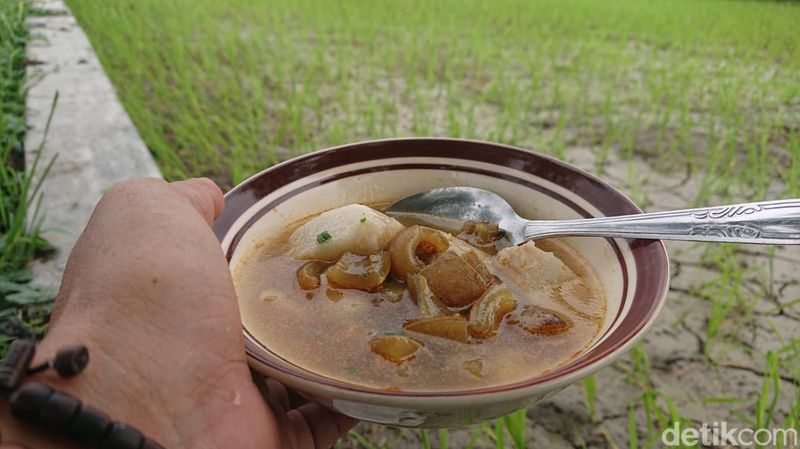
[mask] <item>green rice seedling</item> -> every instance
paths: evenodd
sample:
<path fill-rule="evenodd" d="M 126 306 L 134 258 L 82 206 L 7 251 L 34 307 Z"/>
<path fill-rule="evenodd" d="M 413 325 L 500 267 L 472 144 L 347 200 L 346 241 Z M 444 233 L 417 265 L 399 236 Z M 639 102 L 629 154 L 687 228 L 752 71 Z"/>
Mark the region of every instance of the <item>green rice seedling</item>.
<path fill-rule="evenodd" d="M 506 445 L 505 444 L 505 424 L 502 418 L 495 420 L 494 427 L 494 433 L 495 449 L 505 449 Z"/>
<path fill-rule="evenodd" d="M 783 424 L 782 428 L 788 430 L 792 429 L 800 434 L 800 392 L 797 392 L 793 405 L 789 411 Z M 778 449 L 790 448 L 794 449 L 791 444 L 785 445 L 783 440 L 779 439 L 777 442 Z"/>
<path fill-rule="evenodd" d="M 576 432 L 575 435 L 576 441 L 577 439 L 578 444 L 581 449 L 587 449 L 587 447 L 588 447 L 586 442 L 580 434 L 581 433 Z"/>
<path fill-rule="evenodd" d="M 449 432 L 447 428 L 438 429 L 438 439 L 439 437 L 438 449 L 447 449 L 449 446 Z M 431 440 L 428 429 L 422 429 L 419 431 L 422 447 L 425 449 L 430 449 L 434 446 L 431 445 Z"/>
<path fill-rule="evenodd" d="M 766 358 L 764 376 L 760 393 L 756 403 L 755 412 L 755 427 L 758 429 L 766 429 L 773 422 L 775 410 L 780 393 L 781 381 L 779 374 L 778 359 L 775 353 L 768 351 Z"/>
<path fill-rule="evenodd" d="M 630 402 L 628 409 L 628 441 L 630 449 L 638 449 L 638 435 L 636 422 L 635 411 L 633 402 Z"/>
<path fill-rule="evenodd" d="M 595 375 L 590 375 L 583 379 L 585 397 L 587 406 L 587 411 L 590 419 L 593 423 L 595 420 L 595 414 L 596 392 L 596 379 Z"/>
<path fill-rule="evenodd" d="M 788 151 L 789 157 L 788 163 L 779 165 L 779 169 L 781 172 L 781 179 L 785 187 L 785 191 L 787 196 L 795 197 L 800 196 L 800 132 L 795 133 L 791 133 L 786 146 Z"/>
<path fill-rule="evenodd" d="M 635 447 L 657 448 L 661 446 L 661 435 L 663 431 L 675 425 L 681 428 L 691 425 L 691 421 L 680 415 L 671 397 L 654 387 L 652 381 L 650 360 L 641 342 L 631 350 L 629 363 L 626 368 L 628 381 L 641 390 L 641 394 L 636 398 L 630 401 L 628 409 L 628 446 Z M 640 401 L 645 420 L 643 424 L 643 434 L 636 419 L 636 408 L 637 400 Z"/>
<path fill-rule="evenodd" d="M 430 438 L 429 440 L 428 430 L 426 429 L 420 429 L 420 434 L 422 446 L 425 449 L 431 449 Z"/>
<path fill-rule="evenodd" d="M 527 409 L 521 409 L 503 417 L 505 428 L 510 437 L 515 449 L 525 449 L 527 446 L 525 438 L 525 430 L 527 422 Z"/>
<path fill-rule="evenodd" d="M 376 445 L 369 441 L 366 437 L 356 430 L 353 429 L 348 432 L 348 436 L 358 443 L 358 444 L 366 449 L 386 449 Z"/>
<path fill-rule="evenodd" d="M 473 428 L 470 432 L 468 441 L 466 445 L 465 444 L 465 449 L 474 449 L 482 439 L 484 435 L 486 435 L 487 431 L 485 423 L 481 423 Z"/>
<path fill-rule="evenodd" d="M 647 353 L 642 343 L 639 343 L 630 350 L 630 357 L 632 364 L 631 368 L 629 372 L 629 377 L 631 381 L 639 386 L 644 391 L 649 391 L 652 387 L 651 383 L 650 362 Z"/>
<path fill-rule="evenodd" d="M 641 396 L 642 403 L 645 414 L 647 439 L 646 446 L 652 448 L 658 437 L 657 429 L 664 429 L 668 424 L 664 414 L 658 405 L 656 401 L 659 395 L 659 392 L 655 390 L 649 390 L 643 392 Z"/>
<path fill-rule="evenodd" d="M 676 427 L 680 430 L 692 425 L 691 421 L 680 415 L 673 402 L 672 398 L 656 390 L 649 390 L 642 393 L 641 399 L 646 421 L 646 439 L 641 442 L 639 428 L 636 418 L 636 401 L 632 400 L 628 406 L 628 447 L 640 447 L 653 448 L 662 447 L 661 435 L 663 431 L 669 428 Z M 658 398 L 665 404 L 666 408 L 658 403 Z"/>
<path fill-rule="evenodd" d="M 800 379 L 800 339 L 794 338 L 784 342 L 783 346 L 778 349 L 775 353 L 778 359 L 778 368 L 789 373 L 796 379 Z M 782 337 L 778 331 L 774 333 L 780 337 Z"/>
<path fill-rule="evenodd" d="M 667 403 L 667 408 L 669 415 L 669 419 L 668 426 L 672 426 L 677 424 L 678 430 L 681 431 L 685 428 L 690 427 L 692 424 L 691 420 L 681 416 L 678 411 L 672 399 L 668 396 L 666 396 L 665 399 Z M 685 446 L 681 444 L 681 447 L 685 447 Z M 690 447 L 697 447 L 696 445 Z"/>
<path fill-rule="evenodd" d="M 447 449 L 449 445 L 448 444 L 448 437 L 449 433 L 447 429 L 440 429 L 439 432 L 439 441 L 440 443 L 439 448 L 442 449 Z"/>
<path fill-rule="evenodd" d="M 718 397 L 709 397 L 703 398 L 701 402 L 704 404 L 735 404 L 745 402 L 745 399 L 734 397 L 720 396 Z"/>
<path fill-rule="evenodd" d="M 705 356 L 710 360 L 714 360 L 722 355 L 726 350 L 716 345 L 722 340 L 735 340 L 736 329 L 740 326 L 732 326 L 730 321 L 736 318 L 739 323 L 747 321 L 750 317 L 757 302 L 761 296 L 753 295 L 744 288 L 745 276 L 746 272 L 736 256 L 737 245 L 722 244 L 720 245 L 707 245 L 706 250 L 702 256 L 702 262 L 712 264 L 719 268 L 719 276 L 699 287 L 698 293 L 711 302 L 706 330 Z M 750 272 L 756 271 L 753 267 Z"/>

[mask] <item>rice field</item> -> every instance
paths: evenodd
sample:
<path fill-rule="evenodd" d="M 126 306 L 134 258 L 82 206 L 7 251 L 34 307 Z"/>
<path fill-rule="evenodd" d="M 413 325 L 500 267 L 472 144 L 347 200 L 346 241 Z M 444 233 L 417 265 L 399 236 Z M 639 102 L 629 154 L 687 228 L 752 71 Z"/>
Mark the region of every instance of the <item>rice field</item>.
<path fill-rule="evenodd" d="M 265 167 L 296 154 L 357 140 L 418 135 L 462 137 L 496 141 L 544 152 L 581 165 L 624 189 L 636 202 L 649 209 L 800 196 L 800 4 L 792 2 L 717 0 L 528 0 L 354 1 L 274 0 L 66 0 L 86 31 L 134 123 L 168 179 L 208 175 L 227 188 Z M 386 448 L 661 447 L 660 432 L 680 421 L 681 425 L 712 418 L 760 428 L 800 426 L 797 380 L 800 373 L 800 284 L 794 275 L 800 256 L 796 249 L 670 244 L 675 278 L 661 327 L 620 362 L 542 405 L 480 426 L 456 430 L 404 431 L 363 424 L 338 443 L 339 448 Z M 576 424 L 575 429 L 558 430 L 553 417 Z M 722 382 L 716 390 L 703 384 L 715 375 Z"/>

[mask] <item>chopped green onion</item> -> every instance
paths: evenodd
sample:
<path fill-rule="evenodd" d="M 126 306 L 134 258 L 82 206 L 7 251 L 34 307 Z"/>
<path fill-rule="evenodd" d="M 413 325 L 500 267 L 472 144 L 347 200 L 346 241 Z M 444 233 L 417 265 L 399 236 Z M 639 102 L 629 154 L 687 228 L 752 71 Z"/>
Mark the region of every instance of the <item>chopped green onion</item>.
<path fill-rule="evenodd" d="M 327 231 L 324 231 L 319 234 L 318 234 L 316 238 L 317 242 L 321 244 L 327 241 L 332 238 L 331 234 Z"/>

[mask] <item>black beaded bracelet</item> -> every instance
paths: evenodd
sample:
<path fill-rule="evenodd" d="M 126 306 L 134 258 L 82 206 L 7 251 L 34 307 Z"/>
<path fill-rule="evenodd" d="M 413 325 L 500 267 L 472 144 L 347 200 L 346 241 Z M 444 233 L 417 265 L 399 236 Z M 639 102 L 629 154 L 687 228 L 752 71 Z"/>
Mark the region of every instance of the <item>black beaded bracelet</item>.
<path fill-rule="evenodd" d="M 78 374 L 88 365 L 89 357 L 87 348 L 83 346 L 70 346 L 60 349 L 53 359 L 35 367 L 29 367 L 35 353 L 35 341 L 27 339 L 18 339 L 11 344 L 7 353 L 0 363 L 0 396 L 9 400 L 12 415 L 19 420 L 35 424 L 53 433 L 59 433 L 86 447 L 101 449 L 165 449 L 160 444 L 144 436 L 135 427 L 113 420 L 106 414 L 92 407 L 84 405 L 76 398 L 39 382 L 22 382 L 26 376 L 52 368 L 62 377 L 70 377 Z"/>

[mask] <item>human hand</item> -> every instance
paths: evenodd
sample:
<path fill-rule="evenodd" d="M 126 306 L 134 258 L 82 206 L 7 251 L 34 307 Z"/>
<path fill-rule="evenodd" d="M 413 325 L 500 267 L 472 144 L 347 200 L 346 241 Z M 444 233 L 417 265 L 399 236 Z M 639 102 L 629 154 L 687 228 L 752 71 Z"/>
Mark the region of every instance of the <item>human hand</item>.
<path fill-rule="evenodd" d="M 286 391 L 279 383 L 269 380 L 266 402 L 255 385 L 246 362 L 238 307 L 227 262 L 210 226 L 224 205 L 220 189 L 207 178 L 169 183 L 156 179 L 136 179 L 116 185 L 102 198 L 70 256 L 54 309 L 49 330 L 36 352 L 40 362 L 66 344 L 82 344 L 88 347 L 92 358 L 86 370 L 76 378 L 62 379 L 47 373 L 38 379 L 108 413 L 112 419 L 130 424 L 169 449 L 268 448 L 325 449 L 356 422 L 311 402 L 289 411 Z M 72 447 L 41 438 L 38 430 L 15 422 L 4 409 L 0 420 L 2 443 L 19 442 L 32 447 Z"/>

